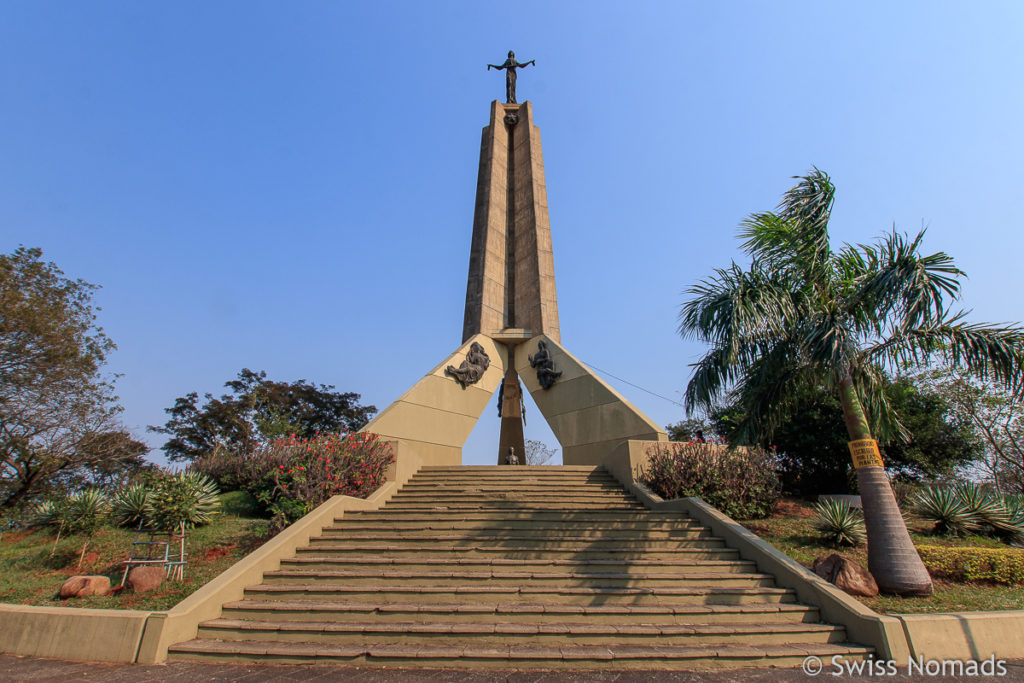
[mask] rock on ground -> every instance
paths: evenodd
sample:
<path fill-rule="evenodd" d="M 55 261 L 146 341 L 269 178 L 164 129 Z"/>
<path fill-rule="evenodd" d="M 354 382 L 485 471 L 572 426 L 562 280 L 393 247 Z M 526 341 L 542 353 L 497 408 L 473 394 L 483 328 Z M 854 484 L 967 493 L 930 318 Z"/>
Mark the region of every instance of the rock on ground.
<path fill-rule="evenodd" d="M 126 584 L 129 589 L 136 593 L 151 591 L 157 588 L 163 583 L 166 578 L 165 570 L 161 567 L 153 566 L 139 566 L 131 569 L 127 576 Z"/>
<path fill-rule="evenodd" d="M 878 586 L 870 572 L 855 562 L 838 554 L 833 554 L 827 557 L 818 558 L 814 561 L 813 570 L 820 576 L 849 594 L 867 597 L 873 597 L 879 594 Z"/>
<path fill-rule="evenodd" d="M 64 582 L 60 588 L 59 595 L 62 599 L 95 595 L 105 595 L 109 593 L 111 588 L 111 584 L 110 579 L 104 576 L 97 576 L 77 575 L 71 577 Z"/>

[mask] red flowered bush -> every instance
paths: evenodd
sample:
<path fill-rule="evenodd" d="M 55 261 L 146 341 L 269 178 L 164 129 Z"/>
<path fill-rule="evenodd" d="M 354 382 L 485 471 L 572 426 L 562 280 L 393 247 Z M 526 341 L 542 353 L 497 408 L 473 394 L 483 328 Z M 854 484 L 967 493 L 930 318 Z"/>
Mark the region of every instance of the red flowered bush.
<path fill-rule="evenodd" d="M 237 455 L 227 452 L 214 454 L 197 462 L 194 468 L 214 476 L 228 477 L 240 489 L 252 494 L 273 516 L 273 526 L 279 529 L 302 516 L 335 495 L 346 495 L 365 499 L 385 482 L 388 467 L 395 459 L 389 444 L 371 433 L 320 434 L 312 438 L 286 437 L 259 446 L 251 454 Z"/>

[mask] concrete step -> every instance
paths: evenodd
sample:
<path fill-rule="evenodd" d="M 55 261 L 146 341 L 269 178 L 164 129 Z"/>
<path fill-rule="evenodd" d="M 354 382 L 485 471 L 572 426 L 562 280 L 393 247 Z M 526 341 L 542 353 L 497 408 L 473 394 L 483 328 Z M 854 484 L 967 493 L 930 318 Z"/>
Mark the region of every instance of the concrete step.
<path fill-rule="evenodd" d="M 502 480 L 492 480 L 481 478 L 468 478 L 461 480 L 446 478 L 439 478 L 434 480 L 414 478 L 401 487 L 402 492 L 421 491 L 483 491 L 535 490 L 539 491 L 562 490 L 621 493 L 627 489 L 613 479 L 601 480 L 586 480 L 575 482 L 536 479 L 511 482 Z"/>
<path fill-rule="evenodd" d="M 489 499 L 474 502 L 468 501 L 440 501 L 435 499 L 428 501 L 409 501 L 391 499 L 381 508 L 387 510 L 422 511 L 445 510 L 510 510 L 521 509 L 530 510 L 534 509 L 561 510 L 569 512 L 587 510 L 643 510 L 642 506 L 625 502 L 610 503 L 606 502 L 578 502 L 568 503 L 557 500 L 540 500 L 534 501 Z"/>
<path fill-rule="evenodd" d="M 745 605 L 795 602 L 795 594 L 792 590 L 772 587 L 680 586 L 665 587 L 605 586 L 583 586 L 579 587 L 522 585 L 466 585 L 462 586 L 412 585 L 385 583 L 359 585 L 325 582 L 312 583 L 267 583 L 246 587 L 245 594 L 246 599 L 295 601 L 304 600 L 322 601 L 439 604 L 488 604 L 496 601 L 537 603 L 560 605 L 690 605 Z"/>
<path fill-rule="evenodd" d="M 848 644 L 750 646 L 746 645 L 721 645 L 714 648 L 682 646 L 637 645 L 583 646 L 569 644 L 560 646 L 503 645 L 483 647 L 460 645 L 331 645 L 266 641 L 226 642 L 206 639 L 196 639 L 172 646 L 172 652 L 178 661 L 194 661 L 287 664 L 291 663 L 333 665 L 342 664 L 393 667 L 495 669 L 654 670 L 704 668 L 732 668 L 756 666 L 798 667 L 808 655 L 815 655 L 825 661 L 836 655 L 852 660 L 869 657 L 873 651 L 869 648 Z"/>
<path fill-rule="evenodd" d="M 755 562 L 736 560 L 648 560 L 568 559 L 526 558 L 527 559 L 446 557 L 440 558 L 415 557 L 395 558 L 368 556 L 337 557 L 330 555 L 305 554 L 301 556 L 282 560 L 280 569 L 295 569 L 314 570 L 354 568 L 366 569 L 371 568 L 400 571 L 451 571 L 487 569 L 492 570 L 509 570 L 517 572 L 562 572 L 635 573 L 654 572 L 667 573 L 674 572 L 682 574 L 695 572 L 756 573 Z"/>
<path fill-rule="evenodd" d="M 686 519 L 676 521 L 639 519 L 630 521 L 610 522 L 597 526 L 592 522 L 581 520 L 560 521 L 555 519 L 533 520 L 526 519 L 454 520 L 433 520 L 426 516 L 417 520 L 357 519 L 342 518 L 324 529 L 345 531 L 419 531 L 423 530 L 448 531 L 452 530 L 477 531 L 484 529 L 507 531 L 515 530 L 544 532 L 549 531 L 571 531 L 578 534 L 593 535 L 598 534 L 631 532 L 654 533 L 667 533 L 679 530 L 691 530 L 704 528 L 694 520 Z"/>
<path fill-rule="evenodd" d="M 532 494 L 517 492 L 487 496 L 417 496 L 397 494 L 388 501 L 384 509 L 390 509 L 394 507 L 415 505 L 437 507 L 469 506 L 474 508 L 491 509 L 502 506 L 512 506 L 536 509 L 554 508 L 561 509 L 585 508 L 610 509 L 631 508 L 640 504 L 633 499 L 625 496 L 582 496 L 570 497 L 547 494 Z"/>
<path fill-rule="evenodd" d="M 417 477 L 422 474 L 445 473 L 456 475 L 471 473 L 498 473 L 509 476 L 521 476 L 525 473 L 540 476 L 566 476 L 576 474 L 584 474 L 595 473 L 605 476 L 612 476 L 602 466 L 580 465 L 511 466 L 499 465 L 476 466 L 470 465 L 432 465 L 424 466 L 417 471 Z"/>
<path fill-rule="evenodd" d="M 233 641 L 255 640 L 336 644 L 373 644 L 390 643 L 437 645 L 483 645 L 492 646 L 516 644 L 539 645 L 596 645 L 629 644 L 657 637 L 659 645 L 713 645 L 757 642 L 763 645 L 836 643 L 845 641 L 845 630 L 830 625 L 798 623 L 754 624 L 608 624 L 569 622 L 536 624 L 499 622 L 456 623 L 448 622 L 429 623 L 364 621 L 345 622 L 327 621 L 256 620 L 219 618 L 200 623 L 197 637 Z"/>
<path fill-rule="evenodd" d="M 537 551 L 558 550 L 572 550 L 613 548 L 637 550 L 658 550 L 682 548 L 711 548 L 724 546 L 724 541 L 719 537 L 703 535 L 707 532 L 691 532 L 690 536 L 665 539 L 619 538 L 580 536 L 567 534 L 559 536 L 542 536 L 522 534 L 485 534 L 465 535 L 440 533 L 409 535 L 395 533 L 386 535 L 382 533 L 377 535 L 374 540 L 383 545 L 399 547 L 403 545 L 437 545 L 467 548 L 491 546 L 513 550 L 533 549 Z M 317 546 L 324 543 L 340 545 L 351 544 L 365 545 L 368 539 L 348 536 L 339 532 L 310 539 L 310 546 Z"/>
<path fill-rule="evenodd" d="M 479 522 L 494 521 L 522 521 L 580 523 L 592 525 L 601 525 L 635 523 L 672 523 L 678 521 L 693 521 L 689 516 L 678 512 L 664 512 L 639 509 L 617 510 L 589 510 L 579 513 L 568 513 L 562 510 L 464 510 L 460 511 L 434 510 L 429 512 L 399 511 L 383 508 L 377 511 L 357 511 L 347 512 L 335 522 L 348 521 L 475 521 Z"/>
<path fill-rule="evenodd" d="M 442 558 L 449 557 L 522 559 L 537 558 L 560 559 L 683 559 L 695 560 L 704 559 L 725 560 L 739 558 L 739 553 L 734 549 L 726 548 L 721 540 L 713 537 L 690 542 L 684 547 L 651 549 L 646 547 L 626 548 L 619 546 L 593 547 L 568 544 L 563 547 L 549 545 L 540 550 L 528 547 L 516 548 L 502 547 L 498 545 L 469 545 L 409 543 L 392 544 L 353 539 L 349 541 L 329 540 L 318 538 L 310 539 L 310 544 L 296 549 L 298 557 L 307 554 L 341 556 L 360 556 L 370 553 L 389 558 L 412 557 L 427 557 Z"/>
<path fill-rule="evenodd" d="M 265 621 L 280 620 L 418 622 L 489 622 L 498 620 L 514 623 L 540 623 L 584 620 L 588 623 L 630 624 L 635 623 L 654 624 L 813 623 L 819 620 L 819 609 L 794 603 L 745 604 L 737 605 L 614 605 L 610 604 L 580 605 L 537 603 L 422 604 L 412 603 L 353 602 L 300 600 L 295 602 L 251 599 L 232 602 L 223 605 L 223 618 Z"/>
<path fill-rule="evenodd" d="M 467 587 L 477 584 L 488 586 L 614 587 L 625 587 L 640 584 L 652 588 L 665 587 L 705 586 L 740 587 L 746 588 L 775 586 L 772 575 L 761 573 L 734 573 L 709 571 L 677 572 L 632 572 L 502 571 L 497 569 L 479 570 L 462 569 L 449 571 L 408 570 L 372 568 L 363 569 L 349 568 L 345 569 L 285 569 L 264 572 L 263 581 L 267 585 L 294 584 L 343 584 L 351 586 L 393 583 L 405 586 L 438 586 Z"/>
<path fill-rule="evenodd" d="M 342 524 L 325 527 L 319 537 L 324 539 L 347 538 L 400 538 L 408 540 L 429 538 L 438 540 L 451 539 L 460 539 L 465 541 L 500 540 L 575 541 L 591 543 L 595 541 L 614 543 L 619 541 L 640 542 L 670 541 L 705 538 L 712 536 L 709 528 L 696 525 L 669 530 L 649 530 L 639 529 L 603 531 L 599 529 L 573 528 L 564 529 L 552 528 L 504 528 L 491 525 L 473 528 L 404 528 L 396 529 L 383 525 L 366 528 L 352 527 Z"/>

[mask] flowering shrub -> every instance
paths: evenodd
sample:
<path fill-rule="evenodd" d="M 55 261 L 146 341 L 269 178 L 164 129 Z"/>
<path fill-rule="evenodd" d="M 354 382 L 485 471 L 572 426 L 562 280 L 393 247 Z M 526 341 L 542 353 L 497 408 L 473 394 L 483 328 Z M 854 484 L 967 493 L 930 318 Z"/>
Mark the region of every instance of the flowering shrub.
<path fill-rule="evenodd" d="M 321 434 L 311 438 L 290 437 L 281 438 L 257 447 L 252 454 L 239 456 L 223 451 L 197 461 L 194 469 L 224 478 L 255 497 L 273 516 L 273 527 L 280 529 L 313 509 L 334 495 L 347 495 L 360 498 L 367 497 L 384 483 L 388 466 L 395 460 L 390 446 L 376 435 L 367 433 Z"/>
<path fill-rule="evenodd" d="M 930 574 L 935 578 L 942 578 L 960 582 L 969 581 L 990 582 L 1009 585 L 1024 585 L 1024 551 L 1012 549 L 994 548 L 955 547 L 921 545 L 916 547 Z"/>
<path fill-rule="evenodd" d="M 693 442 L 660 444 L 649 449 L 647 465 L 640 473 L 639 480 L 664 499 L 699 497 L 731 517 L 742 519 L 766 518 L 774 509 L 782 493 L 773 456 L 762 448 L 746 448 L 728 449 L 721 445 Z"/>

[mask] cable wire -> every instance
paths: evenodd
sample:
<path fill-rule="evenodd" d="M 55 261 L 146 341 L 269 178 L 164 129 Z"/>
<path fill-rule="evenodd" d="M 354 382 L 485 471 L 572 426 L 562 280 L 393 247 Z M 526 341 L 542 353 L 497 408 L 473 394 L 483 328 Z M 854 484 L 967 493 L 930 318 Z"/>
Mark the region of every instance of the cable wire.
<path fill-rule="evenodd" d="M 596 366 L 582 359 L 580 359 L 584 364 L 595 370 L 630 386 L 638 389 L 661 399 L 669 402 L 681 408 L 685 408 L 684 405 L 674 400 L 647 389 L 622 378 L 616 376 L 611 373 Z"/>

